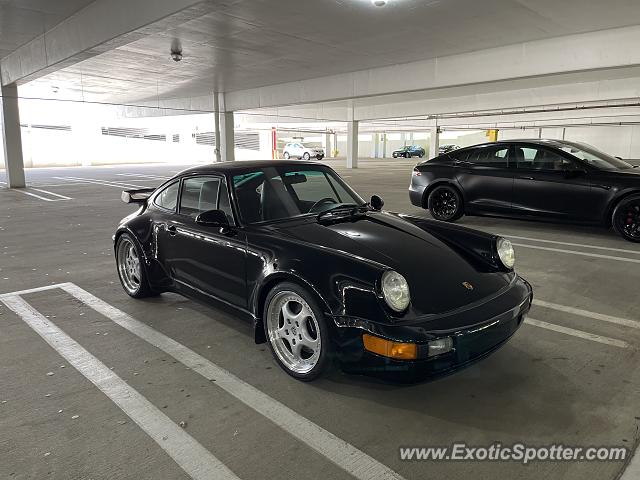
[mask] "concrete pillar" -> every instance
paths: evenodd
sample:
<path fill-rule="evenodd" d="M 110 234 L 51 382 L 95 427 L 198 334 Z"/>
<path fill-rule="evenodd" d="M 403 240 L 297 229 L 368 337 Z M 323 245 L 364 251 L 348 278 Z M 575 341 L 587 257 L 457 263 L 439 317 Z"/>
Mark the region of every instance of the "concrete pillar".
<path fill-rule="evenodd" d="M 220 142 L 221 144 L 220 125 L 220 110 L 219 93 L 214 93 L 214 124 L 215 132 L 214 130 L 215 146 L 215 151 L 214 149 L 215 157 L 215 161 L 218 163 L 222 161 L 221 159 Z"/>
<path fill-rule="evenodd" d="M 5 164 L 7 177 L 7 183 L 9 188 L 24 188 L 26 185 L 25 179 L 20 122 L 19 113 L 17 85 L 13 84 L 1 87 L 2 99 L 2 128 L 4 151 Z"/>
<path fill-rule="evenodd" d="M 337 132 L 334 132 L 333 137 L 333 144 L 332 142 L 333 149 L 328 155 L 329 157 L 333 158 L 337 155 L 334 155 L 334 151 L 337 151 L 338 147 L 338 136 Z"/>
<path fill-rule="evenodd" d="M 382 158 L 386 158 L 387 156 L 387 136 L 386 132 L 383 132 L 382 137 Z"/>
<path fill-rule="evenodd" d="M 380 151 L 380 136 L 378 133 L 374 133 L 372 139 L 373 137 L 373 158 L 381 158 L 379 157 Z"/>
<path fill-rule="evenodd" d="M 436 126 L 432 127 L 431 126 L 430 139 L 429 158 L 433 158 L 437 156 L 439 151 L 439 136 L 440 132 L 439 127 Z"/>
<path fill-rule="evenodd" d="M 331 158 L 331 134 L 327 131 L 325 134 L 325 155 L 327 158 Z"/>
<path fill-rule="evenodd" d="M 234 128 L 234 112 L 223 112 L 220 116 L 220 155 L 222 161 L 235 161 L 235 151 Z"/>
<path fill-rule="evenodd" d="M 347 145 L 347 159 L 346 164 L 347 168 L 358 168 L 358 155 L 359 123 L 356 119 L 348 122 Z"/>
<path fill-rule="evenodd" d="M 214 109 L 217 113 L 218 120 L 219 124 L 216 129 L 216 148 L 218 151 L 216 154 L 216 161 L 235 161 L 234 117 L 234 113 L 226 111 L 226 103 L 224 93 L 219 93 L 214 96 Z"/>

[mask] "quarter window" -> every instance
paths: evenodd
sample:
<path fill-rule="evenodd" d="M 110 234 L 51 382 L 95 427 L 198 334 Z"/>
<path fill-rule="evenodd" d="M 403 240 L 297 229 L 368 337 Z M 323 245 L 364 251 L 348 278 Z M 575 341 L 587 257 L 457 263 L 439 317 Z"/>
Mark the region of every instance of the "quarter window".
<path fill-rule="evenodd" d="M 163 190 L 156 196 L 154 200 L 154 204 L 161 208 L 173 211 L 177 210 L 176 209 L 179 186 L 179 182 L 174 182 Z"/>
<path fill-rule="evenodd" d="M 201 213 L 212 210 L 222 210 L 227 216 L 230 223 L 233 223 L 230 202 L 225 180 L 223 178 L 210 177 L 197 177 L 189 178 L 184 180 L 180 202 L 180 213 L 195 218 Z"/>

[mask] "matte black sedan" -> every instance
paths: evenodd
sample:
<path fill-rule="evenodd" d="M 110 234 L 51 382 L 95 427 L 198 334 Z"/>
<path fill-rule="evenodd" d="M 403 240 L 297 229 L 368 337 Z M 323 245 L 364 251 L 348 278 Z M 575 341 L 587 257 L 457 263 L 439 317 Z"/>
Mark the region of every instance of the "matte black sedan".
<path fill-rule="evenodd" d="M 450 372 L 483 357 L 502 345 L 519 327 L 532 302 L 532 287 L 514 272 L 514 253 L 511 244 L 503 238 L 453 225 L 381 211 L 382 200 L 375 196 L 367 204 L 330 168 L 320 164 L 283 161 L 233 162 L 193 168 L 179 174 L 155 190 L 123 191 L 123 200 L 140 204 L 139 210 L 124 219 L 114 235 L 117 269 L 125 292 L 136 298 L 172 291 L 230 308 L 252 320 L 256 343 L 268 342 L 277 362 L 291 376 L 308 381 L 320 375 L 336 359 L 347 372 L 384 375 L 402 382 Z"/>
<path fill-rule="evenodd" d="M 414 205 L 429 209 L 434 218 L 445 221 L 455 221 L 463 215 L 485 215 L 530 218 L 554 221 L 597 224 L 609 228 L 613 226 L 618 233 L 629 241 L 640 242 L 640 169 L 585 144 L 558 140 L 516 140 L 490 143 L 453 151 L 417 165 L 413 170 L 410 188 L 410 200 Z"/>

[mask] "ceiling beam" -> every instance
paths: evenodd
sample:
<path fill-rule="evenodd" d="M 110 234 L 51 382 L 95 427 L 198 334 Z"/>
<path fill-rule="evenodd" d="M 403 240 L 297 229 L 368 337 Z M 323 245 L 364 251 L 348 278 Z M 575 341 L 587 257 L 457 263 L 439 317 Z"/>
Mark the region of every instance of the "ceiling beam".
<path fill-rule="evenodd" d="M 13 83 L 22 84 L 139 39 L 147 35 L 163 31 L 170 25 L 180 24 L 208 13 L 218 4 L 220 0 L 135 0 L 97 0 L 59 24 L 13 52 L 0 61 L 0 69 L 2 85 L 8 85 Z"/>
<path fill-rule="evenodd" d="M 466 86 L 520 79 L 544 77 L 579 72 L 589 72 L 640 65 L 640 49 L 620 48 L 624 45 L 640 45 L 640 25 L 535 41 L 415 62 L 257 88 L 227 93 L 229 109 L 244 110 L 256 108 L 315 103 L 399 93 L 423 91 L 459 86 Z"/>

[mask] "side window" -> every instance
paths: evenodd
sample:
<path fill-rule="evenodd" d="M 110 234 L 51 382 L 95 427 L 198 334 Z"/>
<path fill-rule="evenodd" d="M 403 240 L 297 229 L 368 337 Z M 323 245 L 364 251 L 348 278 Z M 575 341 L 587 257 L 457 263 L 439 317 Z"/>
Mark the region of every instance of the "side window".
<path fill-rule="evenodd" d="M 545 148 L 531 147 L 524 147 L 516 146 L 514 152 L 517 168 L 524 169 L 546 170 L 553 171 L 563 171 L 572 166 L 571 162 L 563 157 L 559 154 L 551 150 Z"/>
<path fill-rule="evenodd" d="M 220 179 L 212 177 L 197 177 L 184 179 L 180 203 L 180 213 L 194 217 L 203 212 L 217 209 L 220 186 Z"/>
<path fill-rule="evenodd" d="M 470 154 L 466 161 L 477 165 L 495 168 L 508 168 L 508 157 L 509 147 L 503 146 L 491 146 L 487 147 L 478 148 Z"/>
<path fill-rule="evenodd" d="M 154 200 L 154 204 L 161 208 L 173 211 L 177 210 L 176 209 L 179 186 L 179 182 L 174 182 L 163 190 L 156 196 Z"/>

